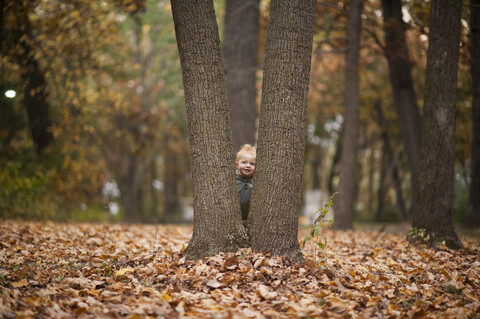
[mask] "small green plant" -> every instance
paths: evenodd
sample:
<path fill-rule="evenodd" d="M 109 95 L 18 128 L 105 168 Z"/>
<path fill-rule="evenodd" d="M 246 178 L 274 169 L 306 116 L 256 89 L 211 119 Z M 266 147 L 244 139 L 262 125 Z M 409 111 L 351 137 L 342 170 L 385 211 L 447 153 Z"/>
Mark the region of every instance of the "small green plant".
<path fill-rule="evenodd" d="M 238 257 L 238 259 L 240 259 L 245 258 L 245 257 L 247 254 L 247 250 L 245 249 L 243 249 Z"/>
<path fill-rule="evenodd" d="M 451 284 L 447 284 L 442 287 L 444 291 L 450 294 L 454 295 L 458 295 L 458 296 L 462 295 L 463 289 L 464 288 L 458 288 Z"/>
<path fill-rule="evenodd" d="M 110 265 L 108 265 L 104 263 L 102 265 L 104 268 L 104 275 L 108 277 L 112 276 L 113 272 L 113 271 Z"/>
<path fill-rule="evenodd" d="M 428 234 L 426 229 L 422 228 L 412 227 L 409 231 L 408 236 L 412 241 L 417 242 L 422 242 L 426 244 L 428 244 L 430 241 L 430 235 Z"/>
<path fill-rule="evenodd" d="M 325 251 L 327 244 L 327 240 L 325 234 L 323 237 L 323 241 L 320 241 L 319 236 L 323 225 L 326 224 L 331 227 L 333 225 L 333 221 L 330 219 L 325 221 L 325 217 L 330 210 L 330 208 L 333 204 L 333 198 L 339 192 L 335 192 L 328 198 L 330 199 L 325 200 L 324 206 L 320 208 L 315 212 L 314 216 L 316 216 L 314 221 L 313 228 L 310 232 L 308 236 L 303 240 L 302 247 L 304 248 L 306 243 L 312 239 L 315 239 L 314 254 L 314 259 L 317 263 L 317 257 L 316 248 L 319 247 L 322 251 L 325 259 L 326 257 Z"/>

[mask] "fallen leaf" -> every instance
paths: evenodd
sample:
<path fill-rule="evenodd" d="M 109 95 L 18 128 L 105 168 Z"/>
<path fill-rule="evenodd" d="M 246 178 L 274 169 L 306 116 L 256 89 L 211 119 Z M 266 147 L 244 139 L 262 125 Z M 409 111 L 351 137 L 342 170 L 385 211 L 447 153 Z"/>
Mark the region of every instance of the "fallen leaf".
<path fill-rule="evenodd" d="M 427 316 L 433 318 L 464 317 L 473 319 L 480 310 L 480 275 L 478 254 L 480 242 L 462 236 L 465 249 L 458 251 L 440 251 L 409 245 L 404 236 L 387 233 L 329 230 L 324 232 L 329 244 L 319 261 L 318 249 L 313 241 L 307 243 L 303 251 L 306 261 L 305 266 L 293 264 L 286 258 L 255 251 L 249 248 L 229 253 L 222 253 L 196 261 L 187 260 L 181 252 L 187 245 L 192 233 L 192 226 L 166 225 L 113 225 L 16 222 L 5 220 L 0 225 L 0 316 L 64 318 L 73 316 L 90 318 L 117 317 L 133 318 L 154 317 L 177 318 L 297 318 L 301 317 L 318 318 L 419 318 Z M 308 235 L 308 230 L 299 228 L 299 237 Z M 23 247 L 20 252 L 13 247 Z M 156 236 L 154 248 L 151 243 Z"/>
<path fill-rule="evenodd" d="M 354 268 L 358 271 L 370 272 L 369 271 L 369 270 L 364 267 L 360 265 L 358 265 Z"/>
<path fill-rule="evenodd" d="M 163 294 L 162 293 L 161 298 L 170 303 L 171 301 L 172 303 L 173 299 L 169 294 Z"/>
<path fill-rule="evenodd" d="M 118 270 L 115 274 L 115 276 L 123 276 L 129 273 L 134 272 L 134 269 L 132 268 L 126 268 Z"/>
<path fill-rule="evenodd" d="M 207 281 L 206 285 L 212 288 L 218 288 L 222 286 L 222 284 L 215 279 L 209 279 L 211 280 Z"/>
<path fill-rule="evenodd" d="M 399 264 L 391 258 L 390 257 L 386 259 L 386 262 L 387 266 L 394 266 Z"/>
<path fill-rule="evenodd" d="M 11 282 L 12 287 L 17 288 L 25 287 L 28 286 L 28 282 L 26 278 L 25 278 L 21 280 L 16 282 Z"/>
<path fill-rule="evenodd" d="M 259 288 L 258 286 L 257 291 L 261 297 L 267 300 L 269 300 L 273 299 L 277 297 L 277 293 L 273 291 L 273 292 L 268 289 L 269 288 L 264 285 L 259 285 Z"/>

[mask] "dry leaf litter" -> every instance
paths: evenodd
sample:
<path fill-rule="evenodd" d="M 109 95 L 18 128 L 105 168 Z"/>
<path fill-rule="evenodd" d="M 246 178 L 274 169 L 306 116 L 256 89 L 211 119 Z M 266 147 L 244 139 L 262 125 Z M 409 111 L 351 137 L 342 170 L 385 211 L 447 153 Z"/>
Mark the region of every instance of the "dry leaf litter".
<path fill-rule="evenodd" d="M 0 229 L 0 317 L 7 318 L 232 318 L 478 318 L 480 311 L 480 245 L 477 239 L 461 237 L 466 249 L 458 251 L 445 249 L 437 250 L 409 245 L 404 236 L 377 232 L 324 230 L 328 243 L 325 252 L 317 250 L 317 264 L 313 258 L 315 241 L 309 241 L 303 251 L 307 262 L 303 265 L 297 265 L 284 258 L 242 249 L 235 253 L 225 253 L 198 261 L 186 261 L 183 252 L 191 235 L 191 227 L 183 226 L 64 224 L 3 221 Z M 299 241 L 306 236 L 308 229 L 300 229 Z"/>

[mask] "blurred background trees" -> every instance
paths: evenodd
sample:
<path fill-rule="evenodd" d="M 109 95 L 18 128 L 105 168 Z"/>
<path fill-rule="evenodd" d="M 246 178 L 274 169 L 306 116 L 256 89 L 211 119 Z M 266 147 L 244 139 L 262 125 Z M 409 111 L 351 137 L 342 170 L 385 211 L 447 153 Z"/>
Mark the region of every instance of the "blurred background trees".
<path fill-rule="evenodd" d="M 0 54 L 0 218 L 15 218 L 69 220 L 123 220 L 131 222 L 174 222 L 182 220 L 188 209 L 191 196 L 191 180 L 181 70 L 176 44 L 170 2 L 157 0 L 73 1 L 47 0 L 2 1 L 0 20 L 1 47 Z M 363 4 L 361 42 L 359 57 L 360 129 L 358 139 L 357 174 L 350 179 L 355 185 L 354 221 L 396 221 L 409 218 L 412 201 L 412 168 L 396 105 L 398 98 L 392 80 L 400 77 L 392 73 L 391 46 L 388 36 L 389 18 L 400 22 L 408 58 L 406 65 L 411 68 L 412 88 L 421 118 L 423 106 L 430 1 L 402 1 L 401 20 L 397 9 L 387 20 L 386 6 L 397 1 L 365 0 Z M 303 188 L 305 192 L 319 189 L 324 199 L 338 188 L 345 108 L 345 57 L 348 2 L 327 0 L 317 2 L 309 101 Z M 463 1 L 457 87 L 454 214 L 455 221 L 462 221 L 467 209 L 472 151 L 472 81 L 469 1 Z M 256 66 L 257 110 L 259 105 L 269 1 L 261 0 L 259 4 L 258 44 Z M 216 0 L 215 5 L 220 32 L 228 25 L 225 0 Z M 220 38 L 225 40 L 229 33 L 225 31 Z"/>

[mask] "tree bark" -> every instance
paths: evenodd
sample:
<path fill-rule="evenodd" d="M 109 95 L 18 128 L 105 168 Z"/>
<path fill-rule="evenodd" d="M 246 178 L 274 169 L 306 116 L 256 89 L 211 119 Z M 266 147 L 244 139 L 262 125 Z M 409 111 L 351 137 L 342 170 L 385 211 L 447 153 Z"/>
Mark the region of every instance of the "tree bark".
<path fill-rule="evenodd" d="M 343 146 L 344 126 L 345 128 L 344 122 L 338 136 L 338 137 L 335 144 L 335 151 L 330 169 L 329 176 L 327 184 L 327 188 L 330 195 L 336 192 L 336 190 L 334 186 L 334 181 L 335 177 L 339 175 L 339 164 L 341 156 L 341 154 Z"/>
<path fill-rule="evenodd" d="M 391 155 L 391 168 L 392 180 L 394 185 L 396 196 L 396 203 L 399 219 L 401 221 L 406 221 L 408 217 L 403 194 L 402 188 L 397 165 L 397 158 L 392 152 Z"/>
<path fill-rule="evenodd" d="M 178 48 L 182 69 L 190 147 L 194 217 L 193 234 L 185 253 L 187 259 L 198 259 L 221 252 L 234 251 L 247 245 L 247 235 L 241 219 L 239 196 L 236 186 L 234 170 L 234 158 L 228 104 L 216 17 L 212 0 L 201 0 L 193 2 L 186 0 L 171 0 Z"/>
<path fill-rule="evenodd" d="M 321 183 L 319 169 L 321 166 L 322 160 L 321 162 L 322 156 L 322 149 L 321 145 L 312 144 L 313 152 L 313 158 L 311 159 L 312 175 L 312 189 L 320 189 L 321 187 Z"/>
<path fill-rule="evenodd" d="M 29 18 L 29 12 L 30 8 L 27 8 L 25 4 L 20 3 L 15 8 L 19 16 L 14 31 L 7 35 L 13 37 L 9 40 L 15 43 L 18 41 L 20 50 L 14 52 L 13 58 L 18 62 L 21 67 L 21 76 L 24 84 L 23 97 L 23 104 L 26 110 L 28 116 L 30 133 L 37 153 L 41 153 L 47 147 L 53 143 L 54 139 L 51 130 L 51 122 L 49 113 L 48 92 L 47 85 L 44 72 L 41 68 L 34 52 L 32 31 L 33 27 Z"/>
<path fill-rule="evenodd" d="M 419 185 L 413 210 L 413 219 L 412 228 L 425 231 L 429 236 L 429 242 L 433 247 L 443 242 L 450 248 L 459 248 L 463 247 L 455 231 L 452 218 L 454 175 L 456 89 L 459 51 L 460 25 L 462 6 L 461 0 L 432 0 L 430 12 L 430 22 L 429 45 L 427 53 L 427 64 L 425 82 L 424 114 L 422 132 L 422 146 L 420 156 L 420 166 Z M 410 236 L 410 240 L 415 240 L 414 236 Z"/>
<path fill-rule="evenodd" d="M 29 126 L 31 134 L 37 153 L 41 153 L 44 149 L 53 143 L 53 135 L 51 131 L 51 122 L 49 114 L 49 105 L 47 99 L 48 95 L 47 86 L 44 74 L 35 58 L 33 52 L 29 51 L 28 52 L 23 63 L 24 68 L 22 72 L 22 78 L 25 84 L 23 98 L 23 103 L 27 112 L 29 121 Z M 31 50 L 30 46 L 25 45 L 25 50 Z"/>
<path fill-rule="evenodd" d="M 375 110 L 376 110 L 380 128 L 382 131 L 382 138 L 384 145 L 384 153 L 390 164 L 389 167 L 389 172 L 392 176 L 392 180 L 396 194 L 396 205 L 397 207 L 399 220 L 404 221 L 408 218 L 407 217 L 404 200 L 403 199 L 403 194 L 401 186 L 401 182 L 399 177 L 398 170 L 396 162 L 397 162 L 390 144 L 390 138 L 388 132 L 388 123 L 383 113 L 382 106 L 379 100 L 375 105 Z"/>
<path fill-rule="evenodd" d="M 142 89 L 140 96 L 140 109 L 134 118 L 129 120 L 130 126 L 130 133 L 135 137 L 136 143 L 134 148 L 128 150 L 128 166 L 126 178 L 125 191 L 123 195 L 125 204 L 124 207 L 125 212 L 124 219 L 128 222 L 145 222 L 144 199 L 143 195 L 146 189 L 144 185 L 147 163 L 145 153 L 145 151 L 148 147 L 149 140 L 145 133 L 142 132 L 142 127 L 146 124 L 143 115 L 149 111 L 151 104 L 150 98 L 152 89 L 152 80 L 147 71 L 152 67 L 153 47 L 152 45 L 144 57 L 141 43 L 143 22 L 139 15 L 131 15 L 134 22 L 133 42 L 135 43 L 135 53 L 133 57 L 134 62 L 141 66 L 140 73 L 140 86 Z"/>
<path fill-rule="evenodd" d="M 345 121 L 342 154 L 340 167 L 339 190 L 339 194 L 336 198 L 335 207 L 335 219 L 334 228 L 339 229 L 353 229 L 353 216 L 355 200 L 356 170 L 356 164 L 358 147 L 359 125 L 359 55 L 360 47 L 361 17 L 363 4 L 363 0 L 351 0 L 348 14 L 347 29 L 347 39 L 345 75 L 345 90 L 346 94 Z"/>
<path fill-rule="evenodd" d="M 239 150 L 240 146 L 247 143 L 253 145 L 255 141 L 257 110 L 256 96 L 257 98 L 256 85 L 257 55 L 259 24 L 259 0 L 226 0 L 224 48 L 225 73 L 228 101 L 230 109 L 234 150 Z"/>
<path fill-rule="evenodd" d="M 368 166 L 369 164 L 368 177 L 368 193 L 367 212 L 370 212 L 369 213 L 373 211 L 373 200 L 374 184 L 375 162 L 375 147 L 372 145 L 369 149 L 369 161 Z"/>
<path fill-rule="evenodd" d="M 463 224 L 468 227 L 480 227 L 480 138 L 480 0 L 470 0 L 470 20 L 471 42 L 471 51 L 472 67 L 471 65 L 473 99 L 472 108 L 473 114 L 472 123 L 473 127 L 472 148 L 471 173 L 471 180 L 469 194 L 469 201 L 466 216 Z"/>
<path fill-rule="evenodd" d="M 151 201 L 151 207 L 150 211 L 152 218 L 153 222 L 159 222 L 163 216 L 163 212 L 159 209 L 159 202 L 158 189 L 156 188 L 154 183 L 158 180 L 156 163 L 157 153 L 155 150 L 151 155 L 149 161 L 149 172 L 150 174 L 149 185 Z"/>
<path fill-rule="evenodd" d="M 399 125 L 411 174 L 412 194 L 415 194 L 418 182 L 420 143 L 421 124 L 421 120 L 411 73 L 412 66 L 409 57 L 404 28 L 405 26 L 402 16 L 401 0 L 382 0 L 386 46 L 385 54 L 388 61 L 390 78 Z"/>
<path fill-rule="evenodd" d="M 138 156 L 134 154 L 128 154 L 128 159 L 127 163 L 128 167 L 126 172 L 125 181 L 122 193 L 124 200 L 124 220 L 129 223 L 135 223 L 142 222 L 143 214 L 143 198 L 142 194 L 143 174 L 143 160 Z"/>
<path fill-rule="evenodd" d="M 375 222 L 379 222 L 383 221 L 384 217 L 385 201 L 385 194 L 387 189 L 386 180 L 387 173 L 388 169 L 388 157 L 386 148 L 388 147 L 385 140 L 383 138 L 382 157 L 380 163 L 380 169 L 379 184 L 377 194 L 377 208 L 375 218 Z M 383 132 L 382 137 L 384 136 L 385 132 Z"/>
<path fill-rule="evenodd" d="M 250 212 L 248 220 L 252 248 L 261 251 L 269 251 L 275 255 L 283 255 L 297 262 L 304 262 L 298 239 L 298 215 L 300 210 L 303 172 L 306 128 L 306 113 L 307 109 L 315 12 L 315 0 L 272 0 L 268 27 L 262 99 L 260 117 L 256 172 Z"/>
<path fill-rule="evenodd" d="M 178 180 L 180 179 L 179 172 L 179 162 L 178 164 L 179 157 L 172 144 L 175 143 L 167 128 L 164 132 L 164 187 L 163 220 L 166 221 L 171 221 L 176 214 L 180 212 L 180 206 L 179 193 Z"/>

